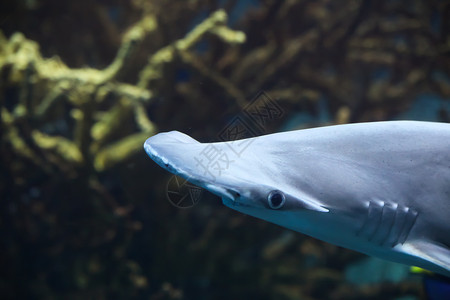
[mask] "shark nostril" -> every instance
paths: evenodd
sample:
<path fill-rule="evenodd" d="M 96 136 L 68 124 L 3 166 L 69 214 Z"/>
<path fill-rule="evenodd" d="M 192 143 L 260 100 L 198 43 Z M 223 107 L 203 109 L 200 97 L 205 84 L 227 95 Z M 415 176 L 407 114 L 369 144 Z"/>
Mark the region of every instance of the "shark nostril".
<path fill-rule="evenodd" d="M 230 196 L 231 196 L 233 200 L 239 199 L 241 197 L 240 193 L 233 189 L 228 189 L 228 192 Z"/>

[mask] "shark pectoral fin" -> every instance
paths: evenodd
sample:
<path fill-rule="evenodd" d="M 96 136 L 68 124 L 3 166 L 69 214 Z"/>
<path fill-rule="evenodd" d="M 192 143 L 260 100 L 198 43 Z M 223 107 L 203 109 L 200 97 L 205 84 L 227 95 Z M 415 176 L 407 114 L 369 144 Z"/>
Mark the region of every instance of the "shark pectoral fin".
<path fill-rule="evenodd" d="M 424 240 L 425 241 L 419 241 L 407 242 L 401 246 L 403 252 L 426 260 L 437 266 L 435 269 L 427 268 L 432 271 L 443 274 L 450 277 L 450 249 L 444 245 L 429 242 Z"/>

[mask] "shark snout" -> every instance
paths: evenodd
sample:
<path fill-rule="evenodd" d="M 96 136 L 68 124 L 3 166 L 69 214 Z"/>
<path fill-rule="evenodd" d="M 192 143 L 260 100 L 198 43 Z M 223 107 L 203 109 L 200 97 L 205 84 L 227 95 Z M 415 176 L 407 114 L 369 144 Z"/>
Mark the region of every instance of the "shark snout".
<path fill-rule="evenodd" d="M 159 165 L 168 171 L 184 178 L 190 182 L 206 189 L 220 197 L 233 202 L 239 202 L 242 193 L 238 187 L 242 184 L 239 178 L 232 175 L 236 170 L 232 169 L 236 164 L 224 169 L 218 170 L 219 154 L 225 153 L 227 149 L 226 145 L 214 144 L 202 144 L 186 135 L 176 131 L 161 133 L 151 137 L 144 142 L 144 148 L 148 155 Z M 214 157 L 217 160 L 213 161 Z"/>
<path fill-rule="evenodd" d="M 206 143 L 202 144 L 186 135 L 176 131 L 161 133 L 151 137 L 144 142 L 144 148 L 148 155 L 159 165 L 166 170 L 183 178 L 196 185 L 201 187 L 222 198 L 224 203 L 235 206 L 252 206 L 252 199 L 251 190 L 255 188 L 245 169 L 246 164 L 242 165 L 237 161 L 227 162 L 226 168 L 218 168 L 224 166 L 220 164 L 224 158 L 220 155 L 231 155 L 229 147 L 222 143 Z"/>

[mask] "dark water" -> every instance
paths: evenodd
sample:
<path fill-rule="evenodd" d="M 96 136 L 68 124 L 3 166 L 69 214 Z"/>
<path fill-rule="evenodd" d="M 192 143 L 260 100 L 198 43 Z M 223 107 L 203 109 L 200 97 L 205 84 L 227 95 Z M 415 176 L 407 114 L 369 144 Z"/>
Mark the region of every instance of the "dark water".
<path fill-rule="evenodd" d="M 1 219 L 0 299 L 425 299 L 430 290 L 423 287 L 423 275 L 411 273 L 409 267 L 378 260 L 328 244 L 227 209 L 217 197 L 177 179 L 161 169 L 146 156 L 142 146 L 146 138 L 162 131 L 179 130 L 201 141 L 218 141 L 243 132 L 248 136 L 332 124 L 384 120 L 407 119 L 450 122 L 450 108 L 449 1 L 203 1 L 171 1 L 117 0 L 91 1 L 22 0 L 0 2 L 0 103 L 1 107 L 0 188 Z M 440 289 L 437 283 L 430 291 Z"/>

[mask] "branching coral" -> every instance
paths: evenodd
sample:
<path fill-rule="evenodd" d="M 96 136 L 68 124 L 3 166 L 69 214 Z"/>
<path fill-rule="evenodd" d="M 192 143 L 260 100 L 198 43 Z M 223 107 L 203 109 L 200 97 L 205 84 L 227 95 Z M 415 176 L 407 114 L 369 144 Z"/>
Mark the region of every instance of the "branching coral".
<path fill-rule="evenodd" d="M 58 58 L 44 59 L 39 52 L 39 47 L 35 42 L 28 40 L 20 33 L 13 35 L 7 43 L 3 35 L 2 59 L 0 63 L 0 71 L 7 80 L 4 85 L 18 87 L 21 96 L 19 101 L 10 112 L 5 106 L 2 110 L 3 126 L 7 133 L 5 142 L 10 142 L 15 151 L 39 164 L 43 164 L 35 150 L 36 146 L 41 152 L 52 151 L 58 158 L 57 163 L 75 168 L 85 162 L 93 161 L 96 171 L 102 171 L 115 165 L 140 150 L 145 139 L 155 133 L 156 127 L 147 117 L 145 109 L 152 97 L 151 82 L 163 77 L 163 65 L 173 63 L 177 56 L 185 57 L 190 55 L 188 51 L 209 33 L 217 36 L 225 43 L 232 44 L 245 42 L 244 33 L 226 28 L 227 14 L 222 10 L 218 10 L 198 25 L 183 38 L 174 42 L 149 56 L 147 65 L 141 71 L 138 83 L 133 85 L 116 81 L 133 53 L 142 41 L 158 28 L 155 16 L 147 15 L 125 33 L 117 55 L 113 62 L 103 70 L 90 68 L 70 69 Z M 68 137 L 48 135 L 35 128 L 30 132 L 22 132 L 33 138 L 27 140 L 19 134 L 18 123 L 28 120 L 37 121 L 45 119 L 55 107 L 64 105 L 70 109 L 70 115 L 74 120 L 73 132 L 68 134 L 73 140 Z M 133 133 L 109 144 L 114 134 L 132 115 L 140 132 Z M 110 106 L 106 111 L 101 110 L 105 105 Z"/>
<path fill-rule="evenodd" d="M 222 10 L 217 10 L 189 31 L 186 35 L 147 55 L 141 66 L 141 74 L 137 83 L 120 80 L 128 75 L 130 64 L 135 64 L 142 48 L 160 29 L 157 16 L 149 12 L 123 34 L 121 45 L 114 60 L 104 69 L 90 68 L 70 68 L 56 56 L 51 58 L 43 58 L 37 43 L 28 39 L 21 33 L 14 33 L 8 40 L 0 30 L 0 104 L 1 110 L 0 129 L 2 146 L 0 191 L 2 220 L 10 225 L 9 230 L 13 233 L 24 234 L 8 244 L 7 251 L 11 253 L 16 247 L 28 249 L 36 238 L 49 245 L 36 251 L 42 259 L 53 257 L 68 247 L 78 252 L 76 256 L 83 257 L 83 250 L 109 243 L 112 254 L 100 259 L 87 253 L 86 258 L 73 262 L 65 262 L 72 271 L 70 282 L 81 288 L 90 282 L 86 277 L 99 272 L 106 272 L 105 265 L 98 260 L 121 258 L 135 231 L 141 228 L 140 222 L 131 219 L 132 204 L 121 204 L 105 186 L 100 177 L 113 167 L 122 166 L 138 153 L 142 152 L 143 141 L 158 130 L 156 125 L 149 119 L 148 112 L 155 96 L 163 93 L 152 83 L 163 78 L 163 69 L 168 66 L 176 66 L 180 57 L 189 53 L 196 44 L 208 37 L 217 37 L 224 46 L 238 44 L 246 41 L 244 33 L 227 28 L 227 14 Z M 142 276 L 140 267 L 134 261 L 120 261 L 112 276 L 122 276 L 123 272 L 129 272 L 129 283 L 118 283 L 117 288 L 124 286 L 147 287 L 147 278 Z M 25 297 L 50 292 L 45 290 L 48 283 L 41 282 L 32 289 L 23 290 L 20 294 Z M 9 295 L 14 292 L 16 282 L 12 282 L 2 294 Z M 9 263 L 4 265 L 5 273 L 21 267 Z M 84 270 L 90 269 L 92 261 L 99 266 L 87 276 Z M 85 214 L 93 217 L 87 221 L 85 228 L 83 221 Z M 34 229 L 30 232 L 22 227 L 29 223 Z M 0 284 L 2 290 L 6 279 L 2 277 Z M 45 274 L 50 276 L 54 271 L 47 270 Z M 118 232 L 126 232 L 122 238 Z"/>

